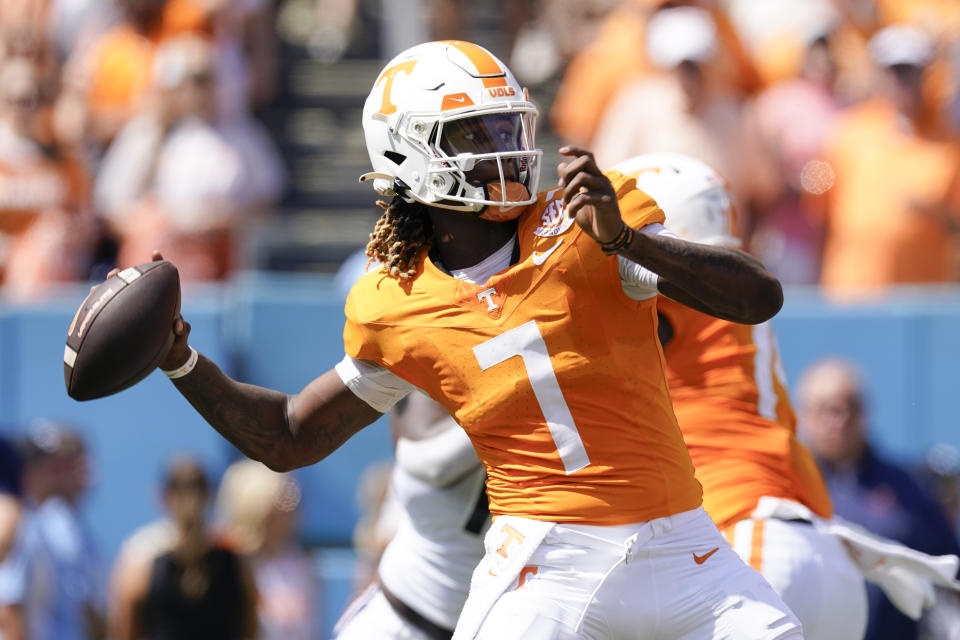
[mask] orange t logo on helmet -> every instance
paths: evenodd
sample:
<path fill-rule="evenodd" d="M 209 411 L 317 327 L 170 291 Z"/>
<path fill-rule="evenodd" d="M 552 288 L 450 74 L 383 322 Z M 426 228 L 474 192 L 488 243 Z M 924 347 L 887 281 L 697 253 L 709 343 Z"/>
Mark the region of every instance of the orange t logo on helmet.
<path fill-rule="evenodd" d="M 477 213 L 488 207 L 496 207 L 498 217 L 509 210 L 518 214 L 537 199 L 542 151 L 534 146 L 537 109 L 504 63 L 480 45 L 459 41 L 437 41 L 420 44 L 401 52 L 384 65 L 364 103 L 363 116 L 364 137 L 373 170 L 363 175 L 380 195 L 397 195 L 394 186 L 402 184 L 404 198 L 447 210 Z M 450 133 L 463 132 L 470 127 L 483 129 L 483 141 L 465 135 L 454 153 L 448 139 Z M 481 162 L 480 171 L 492 174 L 479 185 L 466 177 Z M 503 193 L 488 194 L 487 183 L 499 184 Z M 516 189 L 502 187 L 511 181 L 518 184 Z M 499 124 L 502 132 L 489 129 Z"/>
<path fill-rule="evenodd" d="M 381 74 L 376 83 L 377 87 L 385 78 L 386 80 L 383 95 L 383 101 L 379 113 L 384 115 L 388 115 L 396 112 L 398 107 L 390 101 L 390 96 L 394 79 L 397 74 L 401 72 L 405 72 L 409 75 L 417 64 L 417 60 L 408 60 L 388 68 Z"/>

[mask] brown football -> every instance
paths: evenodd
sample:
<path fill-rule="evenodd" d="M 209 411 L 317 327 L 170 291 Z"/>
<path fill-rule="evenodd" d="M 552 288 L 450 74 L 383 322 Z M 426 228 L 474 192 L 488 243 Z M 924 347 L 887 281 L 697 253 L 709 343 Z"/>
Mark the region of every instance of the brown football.
<path fill-rule="evenodd" d="M 68 395 L 76 400 L 89 400 L 114 394 L 140 381 L 156 368 L 171 347 L 174 337 L 172 329 L 180 308 L 180 288 L 178 271 L 172 263 L 165 261 L 154 261 L 125 269 L 93 288 L 76 313 L 69 328 L 64 355 L 64 377 Z"/>

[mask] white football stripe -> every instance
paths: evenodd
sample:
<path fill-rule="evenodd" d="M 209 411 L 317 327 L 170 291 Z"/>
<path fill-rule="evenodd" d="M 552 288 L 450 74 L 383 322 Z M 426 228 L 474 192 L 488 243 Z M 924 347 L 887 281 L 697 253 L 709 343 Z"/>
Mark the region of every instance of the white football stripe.
<path fill-rule="evenodd" d="M 64 363 L 73 368 L 74 364 L 78 353 L 68 346 L 65 346 L 64 357 Z"/>
<path fill-rule="evenodd" d="M 117 276 L 128 284 L 142 275 L 135 267 L 130 267 L 118 273 Z"/>

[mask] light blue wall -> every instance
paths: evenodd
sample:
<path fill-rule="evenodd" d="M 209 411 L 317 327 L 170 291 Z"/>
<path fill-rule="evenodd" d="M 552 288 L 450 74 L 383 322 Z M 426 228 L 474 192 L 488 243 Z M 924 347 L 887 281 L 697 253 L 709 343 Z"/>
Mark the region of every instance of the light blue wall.
<path fill-rule="evenodd" d="M 868 407 L 872 432 L 882 449 L 895 458 L 910 461 L 922 456 L 931 445 L 943 441 L 960 447 L 960 404 L 956 402 L 960 389 L 960 289 L 954 288 L 902 289 L 881 301 L 851 305 L 830 304 L 812 291 L 798 289 L 788 291 L 785 307 L 774 321 L 788 378 L 792 388 L 800 374 L 809 364 L 829 353 L 844 356 L 861 366 L 868 388 Z"/>
<path fill-rule="evenodd" d="M 109 398 L 79 404 L 65 396 L 61 359 L 68 324 L 87 290 L 79 287 L 41 305 L 25 307 L 0 306 L 0 429 L 9 431 L 36 417 L 64 418 L 76 423 L 89 440 L 97 468 L 97 482 L 86 504 L 86 515 L 108 562 L 130 531 L 160 514 L 154 490 L 162 462 L 173 452 L 188 450 L 200 455 L 216 475 L 238 454 L 199 418 L 162 375 L 155 372 L 138 386 Z M 826 354 L 845 355 L 861 365 L 866 375 L 874 434 L 883 449 L 901 459 L 917 459 L 933 444 L 941 441 L 960 446 L 960 405 L 957 401 L 960 357 L 960 289 L 905 290 L 882 302 L 852 306 L 831 305 L 811 290 L 791 289 L 782 311 L 774 321 L 789 381 L 794 383 L 802 369 Z M 342 299 L 333 282 L 323 277 L 247 274 L 222 287 L 187 288 L 182 311 L 193 327 L 191 343 L 240 379 L 293 393 L 342 358 Z M 360 433 L 325 461 L 297 473 L 305 491 L 304 539 L 326 545 L 348 545 L 358 514 L 355 492 L 362 473 L 371 462 L 389 459 L 392 445 L 383 419 Z M 330 625 L 350 588 L 342 556 L 321 555 L 317 566 L 337 566 L 328 578 L 325 623 Z"/>
<path fill-rule="evenodd" d="M 199 455 L 216 477 L 239 454 L 201 419 L 161 373 L 155 372 L 138 385 L 112 397 L 79 403 L 65 395 L 62 359 L 67 326 L 88 289 L 84 286 L 41 305 L 22 307 L 0 306 L 0 430 L 17 433 L 31 418 L 44 417 L 70 420 L 87 436 L 96 468 L 96 483 L 86 503 L 86 515 L 108 562 L 135 527 L 160 515 L 156 484 L 164 461 L 174 452 L 189 451 Z M 191 343 L 230 374 L 250 382 L 293 393 L 342 358 L 342 303 L 327 279 L 267 278 L 249 275 L 223 287 L 195 287 L 184 290 L 183 315 L 192 324 Z M 303 537 L 319 544 L 349 545 L 358 510 L 355 493 L 361 474 L 372 461 L 389 459 L 392 445 L 384 419 L 361 432 L 322 463 L 297 472 L 305 493 Z"/>
<path fill-rule="evenodd" d="M 96 483 L 86 503 L 87 517 L 108 558 L 112 556 L 121 541 L 133 528 L 157 515 L 157 497 L 154 490 L 161 462 L 174 452 L 188 450 L 196 453 L 215 474 L 223 469 L 225 449 L 219 436 L 206 426 L 159 373 L 154 373 L 136 387 L 102 400 L 79 403 L 67 397 L 64 386 L 62 361 L 66 330 L 83 293 L 75 300 L 68 299 L 40 307 L 7 309 L 0 321 L 0 423 L 17 428 L 32 418 L 45 417 L 70 420 L 87 436 L 95 466 Z M 226 351 L 220 337 L 220 311 L 212 301 L 198 300 L 192 310 L 191 317 L 197 344 L 213 357 L 223 361 Z"/>

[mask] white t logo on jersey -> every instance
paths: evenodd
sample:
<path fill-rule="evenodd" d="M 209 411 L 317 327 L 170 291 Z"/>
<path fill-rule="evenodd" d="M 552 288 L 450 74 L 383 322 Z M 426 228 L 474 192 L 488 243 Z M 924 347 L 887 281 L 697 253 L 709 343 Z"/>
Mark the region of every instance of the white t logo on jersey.
<path fill-rule="evenodd" d="M 495 289 L 491 287 L 488 289 L 481 292 L 477 295 L 478 301 L 485 302 L 487 303 L 487 310 L 492 311 L 498 308 L 498 305 L 493 301 L 492 296 L 497 294 L 496 293 Z"/>

